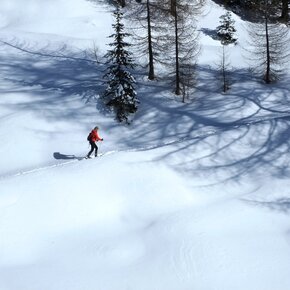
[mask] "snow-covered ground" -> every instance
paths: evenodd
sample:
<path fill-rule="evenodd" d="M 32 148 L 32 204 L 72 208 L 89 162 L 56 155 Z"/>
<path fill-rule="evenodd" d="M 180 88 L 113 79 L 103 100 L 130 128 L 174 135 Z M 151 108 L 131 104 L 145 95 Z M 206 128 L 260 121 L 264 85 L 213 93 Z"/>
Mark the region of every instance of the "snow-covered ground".
<path fill-rule="evenodd" d="M 107 36 L 111 34 L 112 7 L 96 1 L 76 0 L 2 0 L 0 7 L 0 222 L 0 290 L 233 290 L 290 290 L 290 196 L 289 165 L 290 143 L 289 74 L 279 83 L 267 86 L 256 80 L 249 73 L 242 45 L 247 36 L 244 22 L 235 15 L 239 44 L 229 49 L 233 70 L 231 91 L 222 95 L 217 70 L 220 46 L 211 36 L 224 12 L 223 8 L 209 0 L 199 23 L 202 47 L 198 68 L 198 86 L 190 104 L 182 104 L 163 81 L 149 82 L 142 73 L 138 73 L 138 93 L 142 104 L 131 126 L 118 125 L 109 115 L 99 111 L 100 105 L 95 97 L 102 89 L 103 64 L 93 61 L 92 54 L 95 46 L 100 56 L 106 51 Z M 104 141 L 99 146 L 102 157 L 91 160 L 78 160 L 89 151 L 85 136 L 97 124 Z"/>

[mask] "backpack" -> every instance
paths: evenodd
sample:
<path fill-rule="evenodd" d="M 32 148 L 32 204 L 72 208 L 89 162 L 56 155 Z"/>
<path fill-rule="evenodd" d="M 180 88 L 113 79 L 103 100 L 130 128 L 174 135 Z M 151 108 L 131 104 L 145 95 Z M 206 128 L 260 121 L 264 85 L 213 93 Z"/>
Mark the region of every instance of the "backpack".
<path fill-rule="evenodd" d="M 87 137 L 87 141 L 89 141 L 90 143 L 91 139 L 91 131 Z"/>

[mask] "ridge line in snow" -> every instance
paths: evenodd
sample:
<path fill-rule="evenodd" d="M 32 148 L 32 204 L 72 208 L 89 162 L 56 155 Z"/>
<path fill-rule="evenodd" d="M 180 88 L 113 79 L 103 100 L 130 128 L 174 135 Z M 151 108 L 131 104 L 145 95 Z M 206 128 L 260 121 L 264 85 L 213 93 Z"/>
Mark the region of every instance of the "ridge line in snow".
<path fill-rule="evenodd" d="M 98 61 L 91 59 L 74 57 L 70 56 L 53 54 L 45 53 L 38 52 L 29 50 L 24 48 L 19 47 L 11 43 L 1 40 L 0 39 L 0 43 L 4 45 L 9 46 L 17 50 L 19 50 L 25 53 L 30 54 L 37 55 L 42 57 L 59 58 L 76 60 L 81 61 L 86 61 L 86 62 L 102 64 L 100 61 Z"/>

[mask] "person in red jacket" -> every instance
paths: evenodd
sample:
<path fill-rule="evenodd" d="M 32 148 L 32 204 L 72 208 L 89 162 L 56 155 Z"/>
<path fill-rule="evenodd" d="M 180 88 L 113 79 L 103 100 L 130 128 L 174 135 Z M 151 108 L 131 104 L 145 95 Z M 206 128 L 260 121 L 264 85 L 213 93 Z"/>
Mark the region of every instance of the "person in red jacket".
<path fill-rule="evenodd" d="M 98 151 L 98 145 L 97 147 L 96 142 L 101 141 L 103 141 L 103 138 L 100 137 L 98 133 L 99 128 L 97 127 L 95 127 L 91 132 L 88 137 L 88 140 L 90 144 L 91 148 L 91 149 L 87 155 L 86 158 L 91 158 L 91 154 L 95 151 L 95 157 L 97 157 Z"/>

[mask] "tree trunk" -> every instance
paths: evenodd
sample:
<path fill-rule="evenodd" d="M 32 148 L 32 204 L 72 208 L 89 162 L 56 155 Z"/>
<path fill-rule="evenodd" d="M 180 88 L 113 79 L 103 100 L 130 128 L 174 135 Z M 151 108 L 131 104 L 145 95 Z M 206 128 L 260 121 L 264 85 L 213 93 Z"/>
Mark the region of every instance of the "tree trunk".
<path fill-rule="evenodd" d="M 151 29 L 151 24 L 150 9 L 150 5 L 149 0 L 147 0 L 147 15 L 148 33 L 148 44 L 149 62 L 149 70 L 148 79 L 152 80 L 155 78 L 154 71 L 154 64 L 153 51 L 152 46 Z"/>
<path fill-rule="evenodd" d="M 266 41 L 266 68 L 265 81 L 267 84 L 271 83 L 270 68 L 271 63 L 270 56 L 270 46 L 269 39 L 268 22 L 268 18 L 266 15 L 265 19 L 265 23 Z"/>
<path fill-rule="evenodd" d="M 282 11 L 281 18 L 284 20 L 282 21 L 288 22 L 289 18 L 289 13 L 288 0 L 282 0 Z"/>
<path fill-rule="evenodd" d="M 176 1 L 178 0 L 170 0 L 170 14 L 175 17 L 176 13 L 176 3 L 177 5 Z"/>
<path fill-rule="evenodd" d="M 224 94 L 226 92 L 228 88 L 227 87 L 226 72 L 226 67 L 225 69 L 226 63 L 225 48 L 224 44 L 223 46 L 222 57 L 222 68 L 223 84 L 223 90 Z"/>
<path fill-rule="evenodd" d="M 175 50 L 176 66 L 175 71 L 176 69 L 175 75 L 176 73 L 176 86 L 175 93 L 176 95 L 180 95 L 180 79 L 179 62 L 179 50 L 178 27 L 177 9 L 176 4 L 174 10 L 175 29 Z"/>

